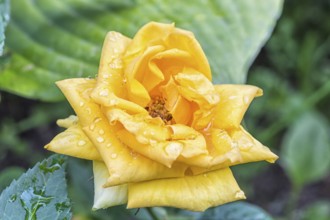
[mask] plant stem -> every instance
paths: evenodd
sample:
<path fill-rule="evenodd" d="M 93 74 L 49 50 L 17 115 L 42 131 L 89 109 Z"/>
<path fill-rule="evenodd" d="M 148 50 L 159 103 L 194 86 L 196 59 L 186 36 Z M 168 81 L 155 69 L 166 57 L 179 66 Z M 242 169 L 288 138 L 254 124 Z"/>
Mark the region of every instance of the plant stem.
<path fill-rule="evenodd" d="M 297 216 L 296 217 L 297 210 L 296 210 L 298 203 L 300 195 L 302 188 L 299 186 L 293 186 L 293 188 L 290 194 L 289 201 L 288 199 L 288 204 L 286 210 L 286 215 L 287 219 L 294 220 L 295 220 Z"/>
<path fill-rule="evenodd" d="M 151 207 L 147 207 L 146 209 L 148 213 L 151 217 L 153 220 L 160 220 L 156 214 L 152 209 Z"/>
<path fill-rule="evenodd" d="M 293 120 L 299 116 L 304 112 L 310 108 L 314 106 L 327 95 L 330 93 L 330 81 L 328 81 L 328 82 L 324 84 L 317 90 L 311 95 L 305 99 L 305 101 L 302 106 L 297 107 L 292 109 L 288 114 L 281 118 L 278 122 L 273 124 L 267 129 L 259 135 L 259 138 L 264 141 L 268 141 L 269 139 L 275 135 L 285 127 L 289 125 Z"/>

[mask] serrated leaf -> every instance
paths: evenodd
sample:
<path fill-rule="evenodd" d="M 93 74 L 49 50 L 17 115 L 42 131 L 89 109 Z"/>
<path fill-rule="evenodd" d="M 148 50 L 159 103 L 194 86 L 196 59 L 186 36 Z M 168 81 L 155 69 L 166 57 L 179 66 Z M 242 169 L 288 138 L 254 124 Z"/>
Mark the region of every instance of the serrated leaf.
<path fill-rule="evenodd" d="M 10 15 L 8 14 L 10 13 L 9 6 L 9 0 L 0 0 L 0 57 L 3 53 L 3 48 L 5 40 L 5 29 L 7 24 L 9 20 Z"/>
<path fill-rule="evenodd" d="M 310 112 L 303 115 L 291 126 L 284 139 L 282 144 L 281 161 L 290 178 L 296 187 L 300 187 L 308 183 L 319 180 L 329 173 L 330 169 L 330 146 L 329 125 L 326 119 L 316 112 Z"/>
<path fill-rule="evenodd" d="M 192 216 L 194 220 L 206 220 L 204 219 L 211 220 L 270 220 L 273 218 L 272 217 L 259 207 L 255 205 L 250 204 L 246 202 L 235 202 L 209 209 L 202 213 L 192 212 L 185 212 L 181 213 L 186 215 L 184 216 Z"/>
<path fill-rule="evenodd" d="M 18 180 L 14 180 L 0 195 L 0 220 L 11 220 L 24 219 L 28 220 L 45 219 L 52 219 L 57 220 L 69 219 L 71 218 L 70 207 L 70 202 L 67 197 L 65 176 L 65 172 L 64 170 L 66 157 L 59 155 L 54 155 L 39 163 L 38 163 L 31 169 L 21 176 Z"/>
<path fill-rule="evenodd" d="M 204 49 L 210 62 L 215 83 L 244 83 L 249 66 L 265 41 L 269 36 L 280 13 L 282 6 L 282 0 L 252 0 L 248 1 L 242 0 L 191 1 L 155 0 L 138 0 L 114 1 L 98 0 L 98 2 L 81 0 L 58 1 L 26 0 L 24 1 L 12 1 L 12 21 L 8 28 L 7 46 L 13 53 L 10 60 L 0 75 L 0 88 L 23 96 L 50 101 L 56 101 L 63 98 L 53 81 L 73 77 L 94 77 L 97 71 L 100 50 L 107 31 L 115 30 L 132 37 L 140 27 L 150 21 L 167 22 L 175 22 L 177 27 L 193 31 Z"/>

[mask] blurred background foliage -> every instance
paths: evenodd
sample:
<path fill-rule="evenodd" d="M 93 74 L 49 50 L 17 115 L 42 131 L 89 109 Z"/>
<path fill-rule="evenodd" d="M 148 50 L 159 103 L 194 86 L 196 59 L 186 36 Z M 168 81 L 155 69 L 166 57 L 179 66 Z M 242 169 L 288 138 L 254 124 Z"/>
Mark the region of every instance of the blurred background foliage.
<path fill-rule="evenodd" d="M 330 101 L 330 2 L 326 0 L 287 0 L 284 4 L 283 12 L 270 39 L 260 52 L 249 71 L 247 83 L 261 87 L 264 91 L 264 96 L 255 100 L 252 104 L 245 118 L 244 124 L 255 137 L 274 151 L 280 156 L 280 160 L 273 166 L 263 162 L 233 167 L 234 172 L 238 182 L 248 197 L 248 201 L 261 207 L 269 213 L 276 219 L 330 219 Z M 55 124 L 55 120 L 73 113 L 67 102 L 49 103 L 27 99 L 2 91 L 0 97 L 0 192 L 14 179 L 18 178 L 26 169 L 51 154 L 42 150 L 42 146 L 61 130 Z M 68 177 L 69 197 L 73 204 L 74 219 L 124 219 L 133 218 L 135 210 L 124 211 L 124 207 L 117 207 L 94 212 L 90 210 L 93 198 L 93 187 L 91 163 L 71 158 L 68 161 Z M 6 65 L 9 52 L 5 50 L 4 55 L 0 62 L 0 66 Z M 148 216 L 145 210 L 141 210 L 135 217 L 143 219 Z M 163 209 L 159 208 L 155 210 L 160 216 L 165 215 Z M 168 213 L 176 213 L 175 209 Z"/>

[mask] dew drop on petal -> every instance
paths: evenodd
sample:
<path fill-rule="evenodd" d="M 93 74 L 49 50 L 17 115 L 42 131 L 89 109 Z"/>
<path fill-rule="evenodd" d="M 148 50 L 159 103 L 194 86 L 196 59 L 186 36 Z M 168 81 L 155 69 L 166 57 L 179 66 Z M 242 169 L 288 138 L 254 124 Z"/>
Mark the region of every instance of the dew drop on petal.
<path fill-rule="evenodd" d="M 97 137 L 97 139 L 96 140 L 100 143 L 104 142 L 104 138 L 102 137 Z"/>
<path fill-rule="evenodd" d="M 247 96 L 244 96 L 243 98 L 244 104 L 248 104 L 250 100 L 251 99 Z"/>
<path fill-rule="evenodd" d="M 171 142 L 173 143 L 169 143 L 167 147 L 165 149 L 166 153 L 170 155 L 176 155 L 180 154 L 182 150 L 182 146 L 181 144 L 176 142 Z"/>
<path fill-rule="evenodd" d="M 105 97 L 109 95 L 109 91 L 106 89 L 99 92 L 99 94 L 100 96 Z"/>
<path fill-rule="evenodd" d="M 103 135 L 105 133 L 103 129 L 100 129 L 99 132 L 100 135 Z"/>
<path fill-rule="evenodd" d="M 85 103 L 81 101 L 79 104 L 79 105 L 81 108 L 84 104 Z"/>
<path fill-rule="evenodd" d="M 231 144 L 231 147 L 234 148 L 238 147 L 238 146 L 237 142 L 233 141 Z"/>
<path fill-rule="evenodd" d="M 86 141 L 82 140 L 81 140 L 79 141 L 78 142 L 78 146 L 82 146 L 86 144 Z"/>
<path fill-rule="evenodd" d="M 117 104 L 117 100 L 113 99 L 111 99 L 110 101 L 109 99 L 109 104 L 112 106 Z"/>
<path fill-rule="evenodd" d="M 240 190 L 236 192 L 235 197 L 235 198 L 240 199 L 244 199 L 245 197 L 245 195 L 243 191 L 241 190 Z"/>
<path fill-rule="evenodd" d="M 98 117 L 97 116 L 94 120 L 94 123 L 97 123 L 101 121 L 102 119 Z"/>
<path fill-rule="evenodd" d="M 91 124 L 89 127 L 90 130 L 93 131 L 95 127 L 95 124 Z"/>
<path fill-rule="evenodd" d="M 229 99 L 232 100 L 237 98 L 237 96 L 236 96 L 232 95 L 234 96 L 229 96 L 228 100 Z"/>
<path fill-rule="evenodd" d="M 109 143 L 105 146 L 109 148 L 112 146 L 111 143 Z"/>
<path fill-rule="evenodd" d="M 117 154 L 116 153 L 112 153 L 111 156 L 112 160 L 113 159 L 117 158 Z"/>

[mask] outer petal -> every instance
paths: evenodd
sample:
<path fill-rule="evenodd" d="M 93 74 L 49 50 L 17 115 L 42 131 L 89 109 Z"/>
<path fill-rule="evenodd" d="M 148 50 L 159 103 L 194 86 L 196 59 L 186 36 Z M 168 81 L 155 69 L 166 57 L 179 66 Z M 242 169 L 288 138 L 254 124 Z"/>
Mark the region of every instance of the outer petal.
<path fill-rule="evenodd" d="M 106 36 L 103 44 L 98 73 L 97 79 L 97 83 L 95 89 L 94 89 L 97 94 L 108 89 L 109 91 L 122 98 L 125 98 L 125 87 L 123 70 L 123 66 L 122 55 L 126 50 L 127 46 L 132 40 L 117 32 L 109 32 Z"/>
<path fill-rule="evenodd" d="M 103 186 L 106 182 L 109 177 L 108 169 L 107 169 L 106 165 L 102 162 L 93 161 L 94 186 L 94 201 L 93 210 L 101 209 L 102 208 L 106 208 L 127 203 L 128 186 L 126 184 L 110 187 L 104 188 Z"/>
<path fill-rule="evenodd" d="M 162 178 L 183 176 L 183 175 L 187 167 L 180 165 L 176 165 L 174 169 L 170 169 L 143 156 L 132 153 L 130 149 L 121 143 L 118 139 L 115 134 L 123 126 L 114 125 L 110 125 L 107 119 L 101 110 L 101 107 L 93 102 L 90 98 L 91 91 L 95 85 L 95 80 L 79 79 L 67 79 L 56 83 L 60 88 L 72 106 L 79 118 L 80 122 L 83 127 L 84 131 L 91 141 L 96 147 L 106 165 L 107 165 L 110 176 L 105 186 L 110 186 L 119 185 L 124 183 L 142 181 L 153 179 Z M 84 102 L 84 108 L 80 105 Z"/>
<path fill-rule="evenodd" d="M 47 149 L 54 152 L 71 156 L 89 160 L 102 160 L 100 155 L 95 146 L 91 142 L 82 130 L 81 126 L 78 124 L 71 126 L 66 130 L 55 136 L 53 140 L 48 144 L 44 147 Z"/>
<path fill-rule="evenodd" d="M 138 105 L 129 101 L 125 100 L 127 98 L 126 89 L 126 80 L 123 73 L 123 63 L 122 56 L 125 51 L 127 46 L 131 41 L 130 39 L 116 32 L 109 32 L 106 37 L 103 45 L 96 85 L 92 93 L 92 96 L 95 102 L 102 105 L 102 106 L 111 107 L 115 106 L 127 110 L 134 112 L 145 112 L 145 109 Z"/>
<path fill-rule="evenodd" d="M 240 189 L 229 168 L 227 168 L 196 176 L 186 176 L 181 178 L 177 178 L 157 180 L 139 183 L 129 184 L 128 193 L 128 208 L 133 208 L 157 206 L 169 206 L 186 209 L 194 211 L 203 211 L 208 208 L 241 199 L 245 199 L 244 193 Z"/>
<path fill-rule="evenodd" d="M 220 96 L 220 101 L 216 108 L 215 118 L 213 126 L 217 128 L 225 129 L 226 130 L 232 128 L 238 128 L 247 109 L 254 97 L 261 96 L 263 91 L 258 87 L 247 85 L 216 85 L 215 88 Z"/>
<path fill-rule="evenodd" d="M 234 129 L 230 131 L 226 132 L 220 132 L 220 129 L 217 129 L 212 132 L 212 143 L 208 143 L 215 145 L 216 151 L 212 153 L 213 158 L 211 167 L 207 169 L 199 167 L 192 167 L 190 168 L 193 174 L 198 174 L 206 172 L 210 170 L 216 170 L 222 168 L 245 163 L 261 161 L 265 160 L 269 162 L 274 163 L 279 157 L 272 152 L 271 153 L 270 149 L 263 145 L 249 134 L 243 127 L 239 127 L 238 129 Z"/>

